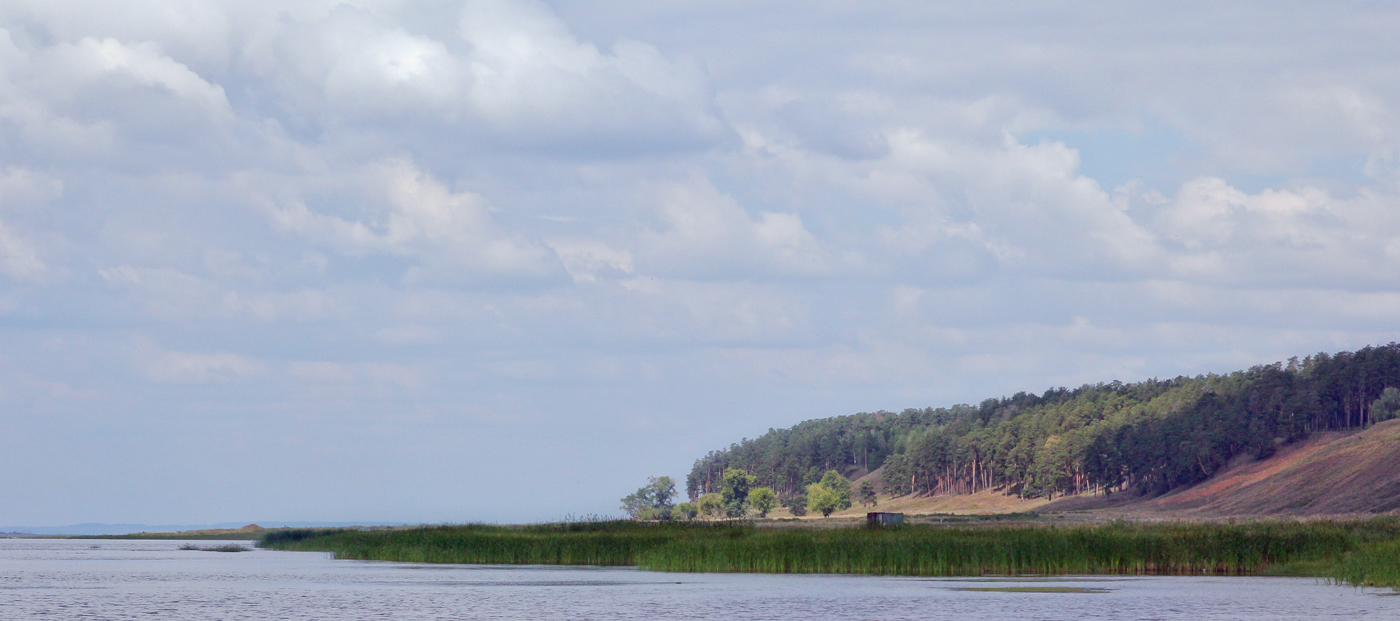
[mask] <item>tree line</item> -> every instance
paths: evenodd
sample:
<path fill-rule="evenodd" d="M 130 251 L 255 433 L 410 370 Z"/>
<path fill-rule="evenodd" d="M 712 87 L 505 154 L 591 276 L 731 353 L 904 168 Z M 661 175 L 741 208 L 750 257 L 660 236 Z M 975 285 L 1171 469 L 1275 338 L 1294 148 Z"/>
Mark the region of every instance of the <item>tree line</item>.
<path fill-rule="evenodd" d="M 686 492 L 692 500 L 721 490 L 727 470 L 742 470 L 776 493 L 784 505 L 801 498 L 831 470 L 843 472 L 882 469 L 884 491 L 892 495 L 969 493 L 991 489 L 1027 497 L 1132 491 L 1155 494 L 1209 478 L 1238 455 L 1269 456 L 1279 447 L 1320 431 L 1358 429 L 1396 416 L 1400 406 L 1400 343 L 1332 354 L 1322 353 L 1222 375 L 1213 374 L 1129 383 L 1113 382 L 1047 390 L 1039 395 L 1024 392 L 971 405 L 858 414 L 806 421 L 787 429 L 772 429 L 756 439 L 746 439 L 698 459 L 686 480 Z"/>
<path fill-rule="evenodd" d="M 699 495 L 693 502 L 671 503 L 676 494 L 673 480 L 668 476 L 650 477 L 648 484 L 622 499 L 622 509 L 630 520 L 693 520 L 699 518 L 736 518 L 753 517 L 764 518 L 777 504 L 778 498 L 772 487 L 756 486 L 757 477 L 735 467 L 723 471 L 720 490 Z M 852 486 L 850 481 L 833 469 L 823 474 L 820 481 L 807 485 L 803 493 L 788 499 L 784 504 L 794 516 L 804 516 L 808 509 L 825 517 L 836 511 L 851 507 Z M 860 501 L 873 507 L 876 503 L 874 489 L 867 482 L 860 487 Z"/>

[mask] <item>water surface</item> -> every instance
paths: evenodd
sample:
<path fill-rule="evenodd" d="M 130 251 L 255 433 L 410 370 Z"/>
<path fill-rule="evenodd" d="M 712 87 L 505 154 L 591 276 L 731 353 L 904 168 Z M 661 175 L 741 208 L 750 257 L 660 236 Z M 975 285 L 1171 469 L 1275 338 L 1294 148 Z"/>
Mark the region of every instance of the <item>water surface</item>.
<path fill-rule="evenodd" d="M 696 574 L 652 573 L 623 568 L 440 565 L 332 560 L 327 554 L 260 550 L 236 553 L 179 550 L 182 543 L 207 547 L 224 542 L 0 539 L 0 619 L 359 620 L 380 619 L 467 620 L 797 620 L 801 619 L 1026 621 L 1031 620 L 1340 620 L 1400 619 L 1400 598 L 1385 590 L 1333 586 L 1311 578 L 1103 577 L 936 579 L 816 575 Z"/>

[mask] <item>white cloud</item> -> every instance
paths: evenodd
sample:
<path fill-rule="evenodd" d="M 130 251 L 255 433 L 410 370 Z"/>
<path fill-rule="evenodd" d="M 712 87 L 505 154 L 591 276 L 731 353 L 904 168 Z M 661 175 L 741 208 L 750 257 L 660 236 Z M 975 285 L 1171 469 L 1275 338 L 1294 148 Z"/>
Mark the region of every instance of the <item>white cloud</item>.
<path fill-rule="evenodd" d="M 12 140 L 1 149 L 28 161 L 70 166 L 80 162 L 103 161 L 127 169 L 150 167 L 160 160 L 152 155 L 164 150 L 166 157 L 192 165 L 188 155 L 172 158 L 169 149 L 190 149 L 201 154 L 199 160 L 219 159 L 238 152 L 236 133 L 257 130 L 257 119 L 238 119 L 221 85 L 210 82 L 185 64 L 171 57 L 158 41 L 122 41 L 109 37 L 86 36 L 69 41 L 39 42 L 28 33 L 0 24 L 0 127 Z M 212 163 L 201 160 L 196 166 Z"/>
<path fill-rule="evenodd" d="M 0 213 L 24 211 L 26 207 L 48 202 L 58 198 L 62 195 L 62 183 L 57 179 L 20 167 L 12 167 L 0 172 Z M 10 224 L 0 219 L 0 272 L 13 279 L 24 281 L 38 281 L 48 275 L 48 269 L 34 244 L 12 228 Z"/>
<path fill-rule="evenodd" d="M 546 5 L 532 0 L 471 0 L 465 4 L 459 22 L 460 35 L 474 50 L 467 64 L 472 80 L 469 98 L 479 112 L 496 125 L 535 133 L 531 126 L 548 128 L 552 133 L 590 138 L 594 148 L 614 140 L 608 134 L 632 140 L 646 140 L 637 131 L 659 131 L 691 143 L 708 143 L 726 137 L 727 127 L 711 107 L 707 79 L 697 68 L 676 64 L 664 58 L 654 46 L 630 40 L 618 41 L 609 54 L 576 39 Z"/>
<path fill-rule="evenodd" d="M 816 239 L 804 226 L 799 215 L 792 213 L 761 212 L 754 218 L 734 199 L 721 193 L 705 180 L 695 180 L 684 184 L 671 184 L 659 189 L 656 196 L 656 210 L 661 222 L 661 231 L 647 231 L 641 236 L 639 261 L 646 273 L 677 274 L 712 278 L 757 275 L 810 275 L 830 273 L 835 267 Z"/>
<path fill-rule="evenodd" d="M 311 321 L 334 315 L 336 303 L 332 296 L 321 290 L 306 288 L 290 291 L 263 290 L 241 291 L 229 285 L 170 268 L 145 268 L 124 265 L 100 269 L 98 273 L 107 284 L 132 296 L 146 314 L 164 320 L 224 320 L 250 318 L 263 322 L 274 322 L 282 320 Z"/>
<path fill-rule="evenodd" d="M 516 150 L 539 151 L 563 155 L 683 151 L 715 145 L 733 134 L 714 106 L 708 78 L 696 63 L 667 59 L 652 45 L 619 39 L 607 51 L 575 37 L 547 6 L 533 0 L 472 0 L 433 8 L 442 12 L 424 23 L 411 17 L 424 9 L 405 3 L 327 3 L 303 5 L 274 19 L 259 15 L 246 40 L 231 42 L 252 75 L 235 75 L 265 97 L 274 98 L 282 105 L 259 110 L 287 126 L 333 138 L 360 139 L 366 125 L 393 127 L 399 141 L 413 142 L 426 150 L 441 150 L 440 140 L 484 142 Z"/>
<path fill-rule="evenodd" d="M 231 473 L 265 465 L 321 471 L 341 449 L 368 472 L 449 472 L 427 483 L 466 485 L 453 468 L 481 469 L 489 449 L 573 472 L 564 460 L 627 457 L 637 465 L 609 469 L 619 479 L 685 469 L 696 454 L 773 425 L 864 409 L 935 405 L 1075 382 L 1227 370 L 1290 355 L 1394 339 L 1400 268 L 1400 136 L 1394 132 L 1400 85 L 1391 50 L 1400 12 L 1384 6 L 1187 3 L 1168 7 L 1075 5 L 1026 12 L 993 4 L 953 7 L 501 0 L 394 0 L 46 2 L 0 2 L 0 369 L 20 369 L 24 384 L 68 387 L 34 400 L 17 387 L 8 402 L 34 438 L 59 438 L 13 458 L 42 470 L 77 428 L 140 434 L 163 446 L 280 425 L 301 443 L 294 454 L 277 441 L 208 461 Z M 557 518 L 552 502 L 599 512 L 597 480 L 545 489 L 528 508 L 507 507 L 467 519 Z M 532 427 L 528 443 L 479 424 L 492 415 Z M 374 496 L 377 506 L 406 507 L 403 519 L 462 519 Z M 11 482 L 1 513 L 42 504 Z M 295 488 L 220 497 L 269 499 L 286 508 Z M 78 490 L 73 480 L 43 479 L 35 487 Z M 474 481 L 460 496 L 500 496 Z"/>
<path fill-rule="evenodd" d="M 32 280 L 41 276 L 45 271 L 45 265 L 38 257 L 36 252 L 31 245 L 11 231 L 4 223 L 0 221 L 0 271 L 12 278 L 19 280 Z"/>
<path fill-rule="evenodd" d="M 207 354 L 183 352 L 165 351 L 157 354 L 147 362 L 146 369 L 149 377 L 158 382 L 201 384 L 243 381 L 266 373 L 266 366 L 259 361 L 242 356 L 228 353 Z"/>
<path fill-rule="evenodd" d="M 1250 283 L 1259 286 L 1286 284 L 1290 286 L 1355 287 L 1395 286 L 1400 280 L 1400 269 L 1390 251 L 1400 234 L 1400 196 L 1370 188 L 1351 198 L 1340 198 L 1320 188 L 1304 184 L 1293 188 L 1267 189 L 1250 195 L 1217 178 L 1203 177 L 1184 184 L 1170 200 L 1145 214 L 1147 221 L 1175 251 L 1171 262 L 1178 277 L 1210 282 Z"/>
<path fill-rule="evenodd" d="M 481 197 L 469 192 L 452 192 L 443 184 L 404 160 L 390 160 L 364 168 L 359 184 L 369 192 L 373 204 L 365 218 L 351 219 L 316 212 L 300 201 L 268 206 L 270 217 L 279 228 L 299 234 L 350 255 L 385 254 L 415 258 L 420 262 L 412 277 L 431 279 L 450 279 L 464 275 L 469 281 L 472 274 L 510 274 L 529 278 L 547 276 L 555 267 L 550 261 L 551 256 L 542 245 L 505 233 L 493 222 L 488 208 Z"/>
<path fill-rule="evenodd" d="M 224 117 L 232 114 L 222 87 L 211 84 L 184 65 L 168 57 L 157 43 L 148 41 L 134 44 L 126 44 L 111 38 L 98 39 L 86 37 L 73 44 L 60 43 L 46 53 L 52 56 L 52 63 L 70 82 L 64 85 L 69 88 L 114 75 L 134 86 L 157 88 L 195 104 L 214 117 Z M 72 97 L 75 93 L 66 92 L 60 96 Z"/>
<path fill-rule="evenodd" d="M 745 345 L 776 345 L 802 339 L 810 328 L 811 310 L 805 300 L 786 291 L 741 283 L 670 280 L 643 277 L 622 281 L 620 286 L 629 295 L 620 301 L 622 309 L 613 309 L 620 324 L 608 327 L 634 339 L 663 342 L 682 346 L 722 344 Z"/>
<path fill-rule="evenodd" d="M 600 241 L 584 239 L 562 239 L 549 242 L 549 247 L 557 254 L 573 280 L 577 283 L 596 282 L 601 274 L 609 274 L 621 276 L 633 274 L 635 270 L 634 261 L 631 253 L 625 250 L 616 249 Z"/>
<path fill-rule="evenodd" d="M 366 382 L 391 385 L 400 389 L 415 389 L 423 384 L 422 374 L 419 370 L 403 365 L 364 363 L 351 364 L 326 361 L 302 361 L 290 363 L 288 373 L 295 379 L 306 384 L 319 385 L 361 385 Z"/>
<path fill-rule="evenodd" d="M 36 172 L 27 168 L 15 166 L 0 172 L 0 210 L 9 210 L 21 205 L 30 205 L 52 201 L 62 196 L 63 192 L 62 180 Z"/>
<path fill-rule="evenodd" d="M 989 277 L 1000 271 L 1080 278 L 1116 277 L 1147 271 L 1160 256 L 1152 233 L 1137 223 L 1095 181 L 1080 174 L 1078 153 L 1060 143 L 1025 145 L 1009 138 L 996 146 L 932 138 L 909 128 L 888 135 L 889 155 L 852 166 L 826 164 L 844 190 L 875 200 L 900 216 L 899 224 L 875 226 L 882 250 L 900 278 L 937 281 L 962 281 Z"/>

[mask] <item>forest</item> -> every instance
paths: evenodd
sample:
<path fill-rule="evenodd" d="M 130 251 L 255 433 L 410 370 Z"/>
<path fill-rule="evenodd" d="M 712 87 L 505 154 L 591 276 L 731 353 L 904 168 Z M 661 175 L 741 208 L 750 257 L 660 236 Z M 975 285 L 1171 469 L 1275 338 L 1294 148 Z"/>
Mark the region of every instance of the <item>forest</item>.
<path fill-rule="evenodd" d="M 1027 497 L 1120 493 L 1157 494 L 1209 478 L 1237 456 L 1268 457 L 1279 447 L 1321 431 L 1357 429 L 1398 416 L 1400 400 L 1400 343 L 1332 354 L 1323 353 L 1229 373 L 1123 383 L 1117 381 L 986 399 L 979 404 L 858 414 L 806 421 L 787 429 L 772 429 L 756 439 L 746 439 L 698 459 L 687 478 L 686 491 L 692 499 L 720 489 L 725 469 L 742 469 L 757 478 L 755 484 L 773 488 L 785 504 L 799 497 L 829 469 L 845 473 L 882 468 L 883 492 L 893 496 L 971 493 L 990 489 Z"/>

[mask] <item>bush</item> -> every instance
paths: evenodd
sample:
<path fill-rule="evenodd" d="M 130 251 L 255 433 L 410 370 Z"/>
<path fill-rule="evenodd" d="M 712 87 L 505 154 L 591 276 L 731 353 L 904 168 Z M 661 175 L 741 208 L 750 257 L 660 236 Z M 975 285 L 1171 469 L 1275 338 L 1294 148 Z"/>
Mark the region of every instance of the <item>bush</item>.
<path fill-rule="evenodd" d="M 675 505 L 674 512 L 677 518 L 687 520 L 694 520 L 700 510 L 698 508 L 694 503 L 686 502 Z"/>

